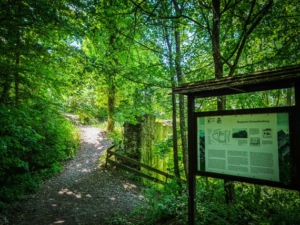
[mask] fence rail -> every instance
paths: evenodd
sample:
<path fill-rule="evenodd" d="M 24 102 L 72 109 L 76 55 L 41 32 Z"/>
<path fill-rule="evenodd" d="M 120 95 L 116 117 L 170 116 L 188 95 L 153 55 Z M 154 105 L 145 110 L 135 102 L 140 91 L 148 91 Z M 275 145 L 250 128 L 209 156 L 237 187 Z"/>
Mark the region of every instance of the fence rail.
<path fill-rule="evenodd" d="M 107 167 L 107 164 L 109 164 L 135 174 L 139 176 L 150 180 L 158 183 L 165 184 L 169 178 L 171 179 L 175 178 L 175 176 L 159 170 L 154 168 L 150 166 L 139 162 L 135 160 L 120 154 L 112 150 L 116 147 L 116 145 L 112 145 L 107 149 L 106 158 L 106 162 L 105 166 Z M 121 160 L 136 165 L 140 167 L 164 176 L 165 178 L 165 182 L 160 179 L 151 176 L 133 168 L 127 166 L 119 163 L 118 160 Z M 114 156 L 115 160 L 111 159 L 112 156 Z"/>

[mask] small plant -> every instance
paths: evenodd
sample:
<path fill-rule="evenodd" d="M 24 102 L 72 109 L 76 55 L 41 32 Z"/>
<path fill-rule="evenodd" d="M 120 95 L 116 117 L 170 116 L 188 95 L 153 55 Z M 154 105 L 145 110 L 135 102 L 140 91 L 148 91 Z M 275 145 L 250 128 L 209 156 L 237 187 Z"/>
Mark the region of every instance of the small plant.
<path fill-rule="evenodd" d="M 164 156 L 165 158 L 165 155 L 170 153 L 171 149 L 172 149 L 173 143 L 172 141 L 173 137 L 171 134 L 170 136 L 168 136 L 165 140 L 158 142 L 154 145 L 154 149 L 153 149 L 155 153 L 156 154 L 163 158 Z"/>
<path fill-rule="evenodd" d="M 176 220 L 176 224 L 187 224 L 187 198 L 186 191 L 184 191 L 186 187 L 179 187 L 175 180 L 168 184 L 167 184 L 161 188 L 154 186 L 145 188 L 145 193 L 144 195 L 148 202 L 148 209 L 143 208 L 137 209 L 134 216 L 138 216 L 141 220 L 140 224 L 147 225 L 151 225 L 159 223 L 163 221 L 164 224 L 168 224 L 168 220 Z M 182 189 L 181 195 L 179 195 L 178 189 Z"/>
<path fill-rule="evenodd" d="M 107 220 L 106 224 L 111 225 L 123 225 L 128 224 L 125 218 L 120 215 L 121 214 L 116 213 L 112 218 L 108 219 L 108 222 Z"/>

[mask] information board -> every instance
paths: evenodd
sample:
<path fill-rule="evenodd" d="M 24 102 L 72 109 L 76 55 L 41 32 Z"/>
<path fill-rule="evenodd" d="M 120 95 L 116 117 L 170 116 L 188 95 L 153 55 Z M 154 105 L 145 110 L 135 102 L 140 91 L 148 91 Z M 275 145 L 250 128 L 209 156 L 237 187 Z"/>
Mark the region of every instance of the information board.
<path fill-rule="evenodd" d="M 281 113 L 270 113 L 248 114 L 212 116 L 197 117 L 197 167 L 198 171 L 237 176 L 279 182 L 287 184 L 291 183 L 290 159 L 289 114 L 285 112 Z"/>

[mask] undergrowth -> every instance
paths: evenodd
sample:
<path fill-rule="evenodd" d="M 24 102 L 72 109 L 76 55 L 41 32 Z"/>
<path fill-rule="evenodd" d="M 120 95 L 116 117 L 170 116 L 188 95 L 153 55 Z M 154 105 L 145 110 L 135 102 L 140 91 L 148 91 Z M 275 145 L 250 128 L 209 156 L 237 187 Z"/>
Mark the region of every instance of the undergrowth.
<path fill-rule="evenodd" d="M 61 113 L 55 108 L 45 104 L 35 104 L 30 106 L 22 105 L 15 107 L 8 107 L 0 104 L 0 184 L 0 210 L 5 208 L 6 204 L 13 201 L 23 199 L 30 193 L 39 189 L 39 185 L 41 180 L 45 179 L 62 170 L 62 162 L 74 156 L 78 148 L 79 142 L 79 133 L 73 125 L 69 123 Z"/>
<path fill-rule="evenodd" d="M 196 217 L 196 225 L 242 225 L 246 224 L 251 225 L 295 225 L 299 224 L 300 218 L 300 200 L 299 193 L 295 191 L 235 182 L 235 202 L 226 205 L 224 197 L 223 180 L 199 177 L 197 180 Z M 144 196 L 148 204 L 147 205 L 137 209 L 129 215 L 124 216 L 118 215 L 110 220 L 108 224 L 115 225 L 127 224 L 142 225 L 160 225 L 164 224 L 173 225 L 183 225 L 188 224 L 188 196 L 186 184 L 182 184 L 181 189 L 177 184 L 177 182 L 174 181 L 161 187 L 155 185 L 149 186 L 144 190 Z"/>
<path fill-rule="evenodd" d="M 235 201 L 229 204 L 225 203 L 224 181 L 220 179 L 201 177 L 197 177 L 196 192 L 196 216 L 195 220 L 197 225 L 259 225 L 296 225 L 300 224 L 300 197 L 299 192 L 290 190 L 250 184 L 239 182 L 235 182 Z M 146 206 L 138 208 L 129 215 L 117 215 L 113 218 L 109 219 L 107 224 L 116 225 L 130 224 L 135 225 L 183 225 L 188 224 L 188 191 L 186 183 L 182 183 L 180 188 L 175 180 L 162 186 L 152 182 L 142 182 L 147 185 L 144 191 L 144 196 L 147 202 Z M 170 148 L 166 142 L 157 146 L 158 154 Z"/>

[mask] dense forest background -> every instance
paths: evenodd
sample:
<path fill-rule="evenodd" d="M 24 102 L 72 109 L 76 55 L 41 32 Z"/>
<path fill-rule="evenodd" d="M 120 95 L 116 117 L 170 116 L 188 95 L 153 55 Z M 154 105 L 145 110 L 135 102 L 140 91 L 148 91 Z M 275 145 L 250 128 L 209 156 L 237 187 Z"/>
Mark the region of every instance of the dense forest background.
<path fill-rule="evenodd" d="M 209 1 L 161 0 L 58 0 L 54 1 L 42 0 L 0 0 L 0 184 L 0 208 L 5 208 L 6 203 L 23 198 L 29 193 L 39 188 L 39 181 L 61 171 L 61 162 L 70 158 L 76 153 L 79 141 L 79 134 L 71 123 L 67 121 L 63 113 L 70 112 L 79 115 L 82 123 L 90 123 L 104 122 L 108 132 L 113 133 L 125 122 L 136 123 L 138 118 L 146 114 L 162 120 L 172 120 L 173 128 L 173 137 L 172 149 L 174 156 L 173 173 L 183 178 L 187 172 L 186 116 L 185 100 L 183 96 L 171 95 L 172 87 L 185 83 L 254 72 L 273 68 L 300 64 L 300 35 L 299 18 L 300 4 L 295 0 L 213 0 Z M 202 100 L 198 105 L 200 111 L 293 105 L 293 90 L 285 89 L 229 97 L 220 101 L 213 99 Z M 263 189 L 257 187 L 240 184 L 237 194 L 246 196 L 245 204 L 251 202 L 254 208 L 259 198 L 251 199 L 249 193 L 260 193 L 259 197 L 268 196 L 282 198 L 281 205 L 272 205 L 272 212 L 284 209 L 299 208 L 299 200 L 295 201 L 293 207 L 288 199 L 293 199 L 297 194 L 293 192 L 285 192 L 275 189 Z M 221 196 L 222 184 L 213 179 L 217 192 L 213 192 L 208 180 L 201 179 L 204 195 L 199 199 L 214 200 Z M 177 213 L 182 203 L 173 203 L 179 199 L 171 197 L 172 206 L 162 203 L 156 212 Z M 216 203 L 210 206 L 211 211 L 221 211 L 231 218 L 232 211 L 225 212 L 226 208 Z M 292 213 L 279 215 L 290 221 L 284 224 L 295 224 L 298 218 Z M 253 218 L 248 208 L 242 219 Z M 204 214 L 199 205 L 203 218 L 209 221 L 212 215 Z M 245 210 L 245 205 L 239 203 L 233 211 L 240 209 Z M 237 222 L 242 218 L 234 217 Z"/>

